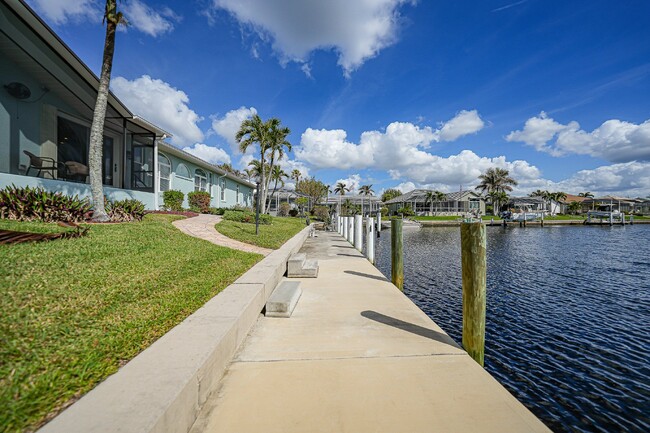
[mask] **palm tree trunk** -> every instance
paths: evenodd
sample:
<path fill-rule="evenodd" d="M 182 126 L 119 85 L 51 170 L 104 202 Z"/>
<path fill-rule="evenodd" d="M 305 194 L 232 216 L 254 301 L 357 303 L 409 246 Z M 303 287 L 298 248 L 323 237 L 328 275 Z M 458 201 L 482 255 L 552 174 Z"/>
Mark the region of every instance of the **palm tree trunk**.
<path fill-rule="evenodd" d="M 93 220 L 100 222 L 108 221 L 109 217 L 105 212 L 102 173 L 103 134 L 110 80 L 115 44 L 115 35 L 118 21 L 113 17 L 117 17 L 115 0 L 106 0 L 106 33 L 104 51 L 98 91 L 90 134 L 89 159 L 89 174 L 93 208 Z"/>

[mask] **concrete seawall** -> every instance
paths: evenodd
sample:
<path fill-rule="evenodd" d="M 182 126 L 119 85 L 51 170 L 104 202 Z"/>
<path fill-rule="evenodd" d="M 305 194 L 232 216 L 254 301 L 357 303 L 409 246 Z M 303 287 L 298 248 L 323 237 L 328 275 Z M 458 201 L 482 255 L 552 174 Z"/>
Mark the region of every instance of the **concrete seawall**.
<path fill-rule="evenodd" d="M 308 257 L 319 260 L 319 278 L 291 279 L 301 283 L 302 295 L 290 318 L 261 317 L 228 368 L 217 391 L 209 397 L 190 433 L 265 433 L 400 432 L 416 433 L 443 432 L 549 432 L 548 428 L 481 367 L 437 325 L 341 236 L 330 232 L 320 232 L 317 238 L 308 238 L 302 250 Z"/>
<path fill-rule="evenodd" d="M 216 388 L 235 353 L 258 318 L 269 296 L 286 271 L 287 259 L 301 248 L 309 232 L 308 226 L 279 249 L 274 251 L 186 319 L 59 415 L 38 431 L 44 433 L 107 433 L 111 432 L 132 433 L 164 433 L 189 431 L 207 398 Z"/>

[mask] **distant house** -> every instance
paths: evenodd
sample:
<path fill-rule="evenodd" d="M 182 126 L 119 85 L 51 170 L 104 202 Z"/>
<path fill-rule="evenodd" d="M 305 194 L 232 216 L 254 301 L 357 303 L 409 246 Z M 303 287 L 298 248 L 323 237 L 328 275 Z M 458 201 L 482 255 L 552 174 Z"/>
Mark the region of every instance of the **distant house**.
<path fill-rule="evenodd" d="M 476 213 L 485 214 L 485 200 L 476 192 L 467 190 L 449 193 L 445 194 L 445 200 L 429 202 L 426 195 L 432 190 L 421 189 L 417 189 L 392 199 L 384 203 L 388 208 L 391 214 L 397 213 L 399 209 L 405 206 L 409 206 L 417 215 L 428 215 L 433 214 L 443 216 L 461 216 L 470 213 Z"/>
<path fill-rule="evenodd" d="M 324 204 L 328 206 L 331 212 L 339 212 L 339 208 L 344 208 L 346 203 L 353 205 L 358 207 L 362 215 L 368 215 L 376 212 L 380 210 L 382 205 L 380 197 L 372 195 L 347 194 L 345 195 L 331 195 L 326 198 Z"/>
<path fill-rule="evenodd" d="M 36 14 L 23 0 L 7 0 L 0 3 L 0 141 L 0 188 L 13 184 L 17 186 L 40 186 L 51 191 L 59 191 L 69 195 L 90 196 L 88 173 L 89 132 L 99 83 L 98 78 L 76 55 Z M 111 93 L 108 102 L 104 131 L 103 156 L 103 179 L 105 195 L 110 199 L 134 198 L 143 202 L 148 209 L 159 209 L 162 205 L 162 192 L 168 189 L 178 189 L 186 193 L 195 190 L 205 190 L 211 193 L 213 206 L 229 207 L 238 204 L 251 206 L 254 185 L 164 142 L 171 134 L 135 115 Z"/>

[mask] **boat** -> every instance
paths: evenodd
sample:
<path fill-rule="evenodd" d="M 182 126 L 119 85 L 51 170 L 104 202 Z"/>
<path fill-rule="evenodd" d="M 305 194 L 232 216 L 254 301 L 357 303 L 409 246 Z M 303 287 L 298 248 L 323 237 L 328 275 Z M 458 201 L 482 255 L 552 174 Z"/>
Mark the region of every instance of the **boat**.
<path fill-rule="evenodd" d="M 592 210 L 587 212 L 588 218 L 608 218 L 621 219 L 621 213 L 619 209 L 616 209 L 614 204 L 600 204 L 597 210 Z"/>
<path fill-rule="evenodd" d="M 537 211 L 525 211 L 521 210 L 517 212 L 505 211 L 500 213 L 500 217 L 504 220 L 510 222 L 514 222 L 533 221 L 539 219 L 543 219 L 545 212 Z"/>

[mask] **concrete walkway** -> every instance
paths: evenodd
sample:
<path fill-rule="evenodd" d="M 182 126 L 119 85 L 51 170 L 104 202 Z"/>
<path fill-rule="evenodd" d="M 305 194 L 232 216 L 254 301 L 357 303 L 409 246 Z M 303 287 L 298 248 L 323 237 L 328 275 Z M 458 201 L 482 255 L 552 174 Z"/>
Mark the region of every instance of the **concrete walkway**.
<path fill-rule="evenodd" d="M 409 432 L 549 432 L 541 422 L 477 364 L 432 321 L 338 234 L 320 232 L 318 237 L 308 239 L 301 251 L 320 262 L 319 278 L 300 280 L 303 293 L 291 318 L 260 318 L 226 372 L 218 391 L 209 397 L 190 433 L 299 432 Z"/>
<path fill-rule="evenodd" d="M 265 256 L 271 253 L 273 250 L 241 242 L 227 237 L 216 231 L 215 225 L 223 219 L 220 216 L 201 214 L 198 216 L 174 221 L 172 224 L 183 232 L 191 236 L 209 241 L 217 245 L 248 252 L 261 254 Z"/>

